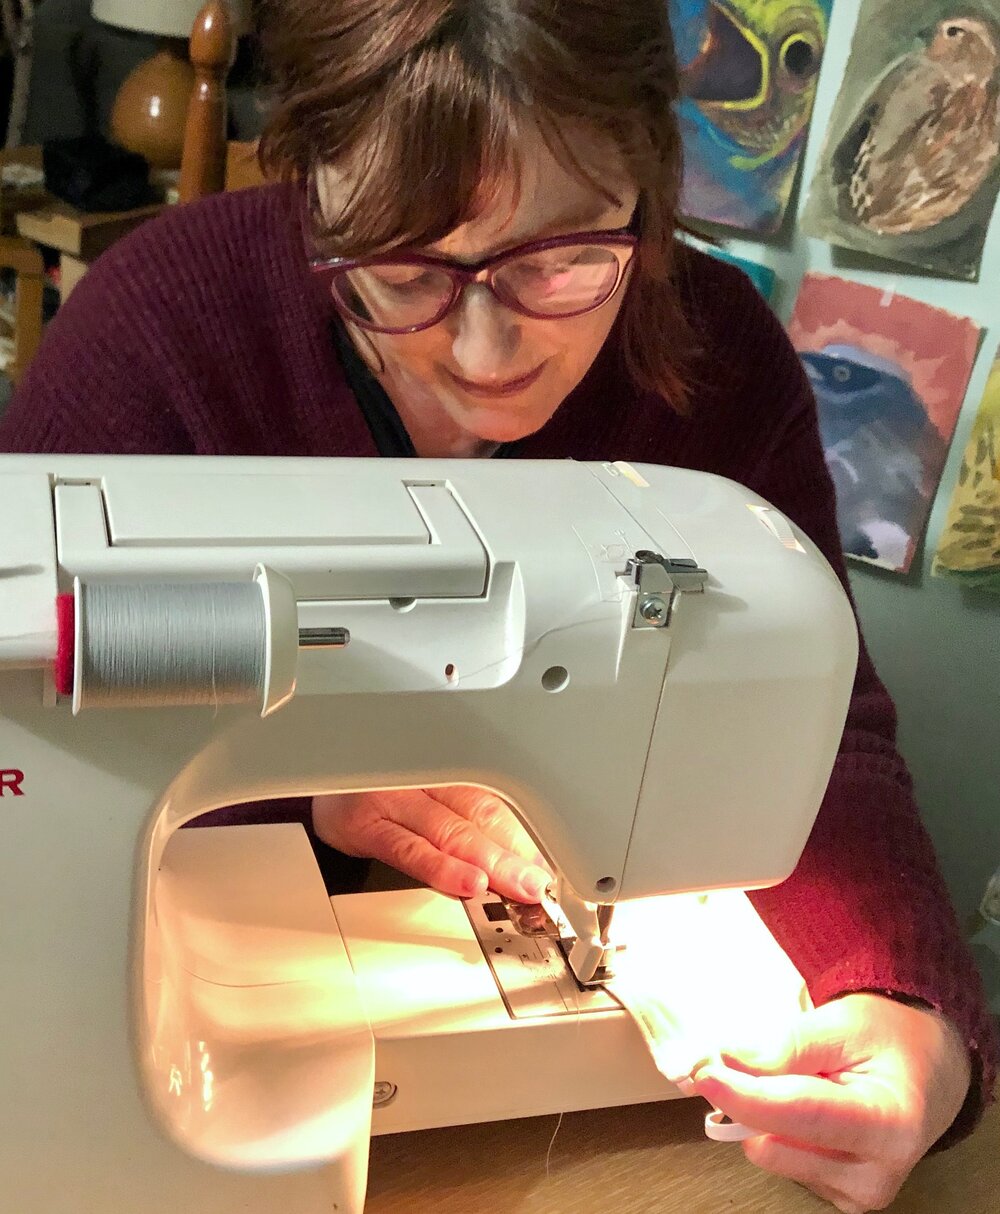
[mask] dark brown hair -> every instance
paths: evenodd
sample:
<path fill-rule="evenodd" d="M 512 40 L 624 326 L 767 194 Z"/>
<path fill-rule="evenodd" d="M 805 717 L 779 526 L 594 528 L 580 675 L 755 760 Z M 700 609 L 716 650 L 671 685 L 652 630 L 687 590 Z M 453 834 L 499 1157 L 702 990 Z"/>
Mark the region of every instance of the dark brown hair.
<path fill-rule="evenodd" d="M 682 168 L 681 142 L 673 108 L 679 85 L 665 0 L 263 0 L 261 18 L 262 43 L 270 74 L 272 106 L 261 147 L 262 162 L 271 173 L 304 181 L 322 163 L 349 165 L 355 185 L 339 217 L 321 233 L 326 248 L 358 257 L 400 246 L 432 243 L 477 214 L 517 172 L 514 149 L 526 115 L 538 126 L 555 156 L 611 201 L 616 201 L 591 168 L 575 162 L 561 132 L 578 121 L 614 142 L 639 190 L 640 241 L 636 268 L 621 315 L 625 367 L 636 386 L 660 394 L 679 412 L 688 404 L 685 371 L 693 352 L 693 335 L 681 307 L 675 280 L 679 247 L 674 237 Z"/>

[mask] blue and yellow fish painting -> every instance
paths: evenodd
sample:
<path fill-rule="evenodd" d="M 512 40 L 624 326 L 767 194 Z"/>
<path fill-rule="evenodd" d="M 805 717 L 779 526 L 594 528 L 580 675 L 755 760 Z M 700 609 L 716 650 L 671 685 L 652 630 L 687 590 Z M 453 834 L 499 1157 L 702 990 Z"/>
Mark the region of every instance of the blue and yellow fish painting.
<path fill-rule="evenodd" d="M 681 71 L 682 99 L 678 110 L 685 149 L 684 215 L 751 232 L 770 233 L 780 228 L 811 117 L 833 0 L 669 0 L 670 15 Z"/>

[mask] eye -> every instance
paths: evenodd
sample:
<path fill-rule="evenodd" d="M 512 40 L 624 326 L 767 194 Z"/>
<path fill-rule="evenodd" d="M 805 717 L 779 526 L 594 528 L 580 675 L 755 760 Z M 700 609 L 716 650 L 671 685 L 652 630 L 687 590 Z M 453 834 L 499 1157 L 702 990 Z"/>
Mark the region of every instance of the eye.
<path fill-rule="evenodd" d="M 563 250 L 554 250 L 535 254 L 514 263 L 518 272 L 525 276 L 549 277 L 563 272 L 576 263 L 576 258 L 571 251 Z"/>
<path fill-rule="evenodd" d="M 835 381 L 842 384 L 849 382 L 851 378 L 851 369 L 846 364 L 841 363 L 835 365 L 832 370 L 832 376 Z"/>
<path fill-rule="evenodd" d="M 404 264 L 384 264 L 376 266 L 369 267 L 369 272 L 376 281 L 382 285 L 396 289 L 417 289 L 428 284 L 431 279 L 431 273 L 424 268 L 416 265 Z"/>
<path fill-rule="evenodd" d="M 951 25 L 946 28 L 946 37 L 953 38 L 960 36 L 963 31 L 962 27 L 957 25 Z"/>
<path fill-rule="evenodd" d="M 608 255 L 605 249 L 589 246 L 570 246 L 563 248 L 558 248 L 530 255 L 514 263 L 518 272 L 530 276 L 552 278 L 579 268 L 596 264 L 602 265 L 606 262 Z"/>
<path fill-rule="evenodd" d="M 787 72 L 795 78 L 803 80 L 815 74 L 818 68 L 819 54 L 817 45 L 807 37 L 797 34 L 787 39 L 780 50 L 780 61 Z"/>

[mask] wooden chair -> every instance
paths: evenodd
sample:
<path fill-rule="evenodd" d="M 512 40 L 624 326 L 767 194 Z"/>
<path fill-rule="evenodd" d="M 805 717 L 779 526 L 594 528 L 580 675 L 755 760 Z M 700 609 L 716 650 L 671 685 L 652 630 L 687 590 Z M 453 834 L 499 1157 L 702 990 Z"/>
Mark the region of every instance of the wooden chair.
<path fill-rule="evenodd" d="M 15 271 L 16 283 L 12 323 L 14 350 L 13 356 L 4 369 L 7 378 L 16 386 L 36 353 L 41 341 L 43 325 L 43 295 L 45 279 L 45 268 L 41 251 L 34 243 L 17 236 L 0 235 L 0 266 Z"/>
<path fill-rule="evenodd" d="M 0 269 L 14 272 L 15 292 L 12 301 L 5 298 L 0 303 L 0 331 L 4 348 L 3 373 L 15 386 L 36 352 L 42 336 L 43 297 L 45 270 L 42 254 L 34 242 L 17 234 L 17 223 L 20 212 L 47 205 L 51 198 L 40 184 L 19 184 L 5 179 L 0 184 Z M 42 165 L 41 148 L 23 147 L 0 151 L 0 170 L 18 177 L 22 172 L 40 177 Z"/>
<path fill-rule="evenodd" d="M 261 184 L 264 180 L 256 155 L 256 143 L 227 142 L 227 116 L 226 79 L 234 61 L 236 52 L 236 33 L 227 0 L 208 0 L 193 25 L 189 55 L 195 70 L 195 84 L 188 112 L 179 184 L 179 201 L 183 203 L 213 193 Z"/>
<path fill-rule="evenodd" d="M 251 187 L 264 181 L 256 156 L 256 142 L 227 142 L 226 78 L 236 54 L 236 34 L 227 0 L 208 0 L 192 27 L 191 56 L 197 77 L 188 113 L 179 188 L 179 202 L 186 202 L 215 192 Z M 30 239 L 0 233 L 0 266 L 15 270 L 17 278 L 13 321 L 14 355 L 4 372 L 16 386 L 39 347 L 43 329 L 42 302 L 45 270 L 39 246 Z M 68 274 L 62 295 L 67 295 L 70 285 Z M 84 260 L 79 273 L 87 268 Z"/>

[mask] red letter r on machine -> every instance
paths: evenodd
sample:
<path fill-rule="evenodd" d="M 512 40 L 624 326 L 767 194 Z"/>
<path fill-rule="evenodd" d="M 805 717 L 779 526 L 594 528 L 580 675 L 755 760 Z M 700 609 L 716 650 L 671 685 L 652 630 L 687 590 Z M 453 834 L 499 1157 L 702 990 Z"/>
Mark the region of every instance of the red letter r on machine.
<path fill-rule="evenodd" d="M 22 771 L 15 769 L 0 769 L 0 798 L 8 793 L 14 796 L 23 796 L 24 792 L 21 786 L 25 776 Z"/>

